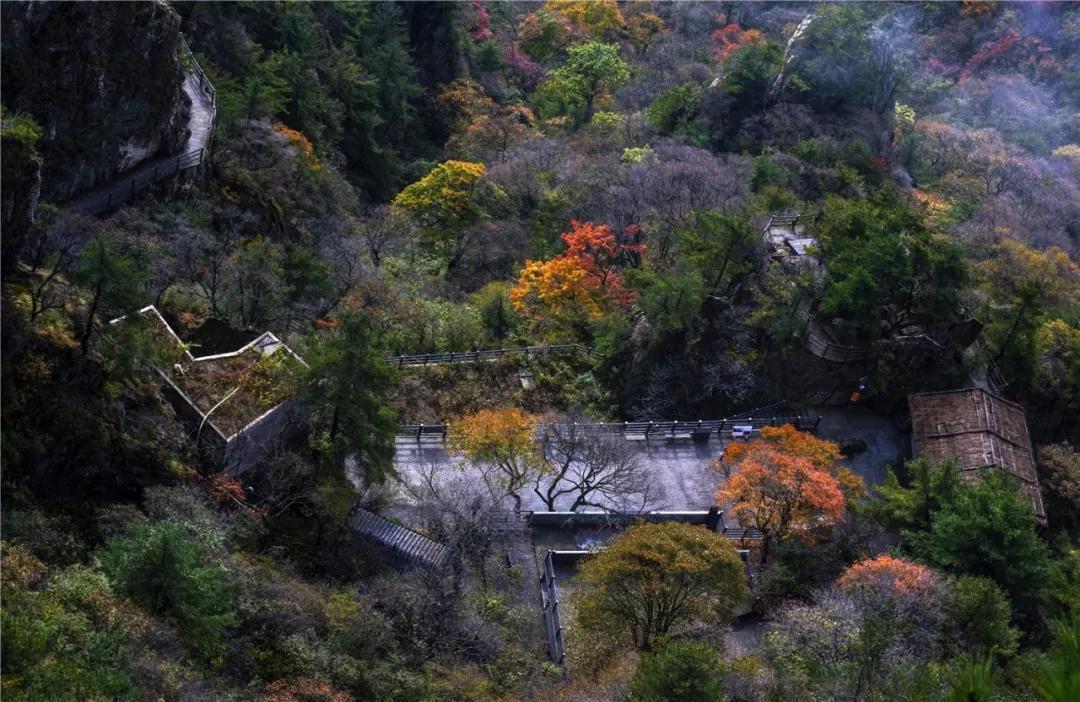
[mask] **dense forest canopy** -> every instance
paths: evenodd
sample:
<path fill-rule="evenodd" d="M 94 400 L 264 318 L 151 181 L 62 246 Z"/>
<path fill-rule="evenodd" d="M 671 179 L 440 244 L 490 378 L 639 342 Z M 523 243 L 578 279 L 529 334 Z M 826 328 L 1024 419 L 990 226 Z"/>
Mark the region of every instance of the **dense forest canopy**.
<path fill-rule="evenodd" d="M 154 2 L 0 4 L 2 193 L 2 691 L 13 699 L 506 700 L 1080 700 L 1080 6 L 1070 2 L 693 2 L 590 0 L 415 2 Z M 973 388 L 1027 425 L 997 414 L 935 420 L 938 435 L 984 434 L 1009 455 L 912 455 L 910 394 Z M 529 515 L 572 512 L 590 528 L 573 532 Z"/>

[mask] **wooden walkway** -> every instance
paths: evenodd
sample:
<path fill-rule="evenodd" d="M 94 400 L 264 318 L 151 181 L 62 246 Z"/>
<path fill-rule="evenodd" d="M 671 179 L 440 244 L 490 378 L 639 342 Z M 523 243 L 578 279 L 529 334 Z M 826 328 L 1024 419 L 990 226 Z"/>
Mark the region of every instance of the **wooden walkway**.
<path fill-rule="evenodd" d="M 111 211 L 153 184 L 190 169 L 197 168 L 209 162 L 212 132 L 216 116 L 216 92 L 205 73 L 192 54 L 185 40 L 181 36 L 181 53 L 190 67 L 182 88 L 191 100 L 191 111 L 188 124 L 189 136 L 178 154 L 150 159 L 141 163 L 112 181 L 80 195 L 69 202 L 66 207 L 72 211 L 95 215 Z"/>
<path fill-rule="evenodd" d="M 835 343 L 828 338 L 815 322 L 811 321 L 806 330 L 805 347 L 808 352 L 820 358 L 833 362 L 841 363 L 854 362 L 864 360 L 871 355 L 872 347 L 868 346 L 848 346 Z"/>
<path fill-rule="evenodd" d="M 450 554 L 446 546 L 424 535 L 358 507 L 353 509 L 351 523 L 355 530 L 383 547 L 390 555 L 392 560 L 401 565 L 410 565 L 433 569 L 441 568 L 447 564 Z"/>

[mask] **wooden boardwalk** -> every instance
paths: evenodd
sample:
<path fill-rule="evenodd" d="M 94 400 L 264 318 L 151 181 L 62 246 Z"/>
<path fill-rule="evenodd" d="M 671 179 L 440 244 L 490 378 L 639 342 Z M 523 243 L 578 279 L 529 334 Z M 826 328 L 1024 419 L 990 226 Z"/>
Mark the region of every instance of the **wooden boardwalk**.
<path fill-rule="evenodd" d="M 872 346 L 850 346 L 833 343 L 818 326 L 815 322 L 811 321 L 806 330 L 805 341 L 805 349 L 810 353 L 820 358 L 833 362 L 842 363 L 854 362 L 866 359 L 872 354 Z"/>
<path fill-rule="evenodd" d="M 200 167 L 209 161 L 212 132 L 216 116 L 216 91 L 181 36 L 181 51 L 190 66 L 190 70 L 185 79 L 183 89 L 191 101 L 191 110 L 188 124 L 189 136 L 178 154 L 149 159 L 142 162 L 112 181 L 82 194 L 67 203 L 66 207 L 72 211 L 95 215 L 111 211 L 155 183 L 187 170 Z"/>

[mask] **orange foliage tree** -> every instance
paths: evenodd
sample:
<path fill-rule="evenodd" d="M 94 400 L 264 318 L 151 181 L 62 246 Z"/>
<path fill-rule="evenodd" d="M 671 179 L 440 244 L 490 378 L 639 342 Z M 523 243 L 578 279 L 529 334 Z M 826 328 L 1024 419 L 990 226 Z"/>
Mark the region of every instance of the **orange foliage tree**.
<path fill-rule="evenodd" d="M 314 146 L 302 132 L 290 128 L 277 121 L 273 126 L 274 131 L 283 137 L 297 151 L 298 159 L 301 169 L 297 175 L 297 183 L 301 174 L 313 174 L 321 170 L 322 165 L 314 153 Z"/>
<path fill-rule="evenodd" d="M 765 427 L 760 438 L 752 442 L 730 444 L 717 467 L 734 472 L 716 496 L 721 503 L 732 503 L 735 516 L 743 523 L 761 530 L 766 535 L 762 558 L 767 558 L 770 544 L 792 537 L 811 538 L 820 528 L 832 525 L 843 517 L 846 502 L 865 495 L 865 488 L 858 476 L 835 465 L 841 454 L 837 446 L 785 425 L 781 427 Z"/>
<path fill-rule="evenodd" d="M 484 478 L 489 488 L 501 490 L 513 498 L 517 509 L 521 507 L 520 491 L 539 473 L 545 470 L 545 463 L 540 453 L 535 439 L 538 421 L 537 416 L 515 408 L 504 408 L 491 410 L 481 410 L 450 423 L 450 444 L 476 467 L 484 471 Z"/>
<path fill-rule="evenodd" d="M 641 255 L 646 248 L 642 245 L 617 243 L 613 230 L 608 226 L 573 220 L 571 230 L 561 235 L 568 248 L 565 252 L 546 262 L 526 261 L 517 285 L 510 292 L 510 302 L 518 312 L 533 319 L 547 318 L 559 322 L 598 318 L 617 307 L 626 307 L 634 303 L 635 293 L 624 288 L 618 268 L 619 263 L 629 255 Z"/>
<path fill-rule="evenodd" d="M 740 48 L 745 46 L 764 42 L 764 37 L 761 31 L 756 29 L 744 30 L 739 24 L 730 23 L 712 32 L 712 37 L 714 44 L 714 53 L 716 60 L 722 62 Z"/>
<path fill-rule="evenodd" d="M 804 458 L 810 461 L 816 469 L 826 471 L 835 478 L 849 506 L 865 497 L 867 493 L 865 484 L 861 477 L 848 468 L 836 465 L 842 455 L 836 442 L 821 439 L 806 432 L 800 431 L 790 424 L 777 427 L 768 426 L 763 428 L 759 440 L 748 443 L 733 443 L 725 449 L 723 463 L 733 466 L 764 446 L 779 453 Z"/>
<path fill-rule="evenodd" d="M 837 584 L 841 589 L 851 592 L 867 592 L 888 596 L 913 596 L 921 599 L 934 596 L 941 585 L 939 578 L 930 568 L 914 562 L 885 555 L 866 558 L 849 567 L 837 580 Z"/>

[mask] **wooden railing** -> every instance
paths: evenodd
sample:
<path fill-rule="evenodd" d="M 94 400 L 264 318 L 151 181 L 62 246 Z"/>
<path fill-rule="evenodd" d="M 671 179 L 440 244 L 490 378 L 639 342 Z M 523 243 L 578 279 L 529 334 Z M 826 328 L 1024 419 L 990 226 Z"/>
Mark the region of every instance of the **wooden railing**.
<path fill-rule="evenodd" d="M 645 421 L 614 423 L 582 423 L 573 425 L 581 432 L 597 434 L 620 435 L 631 441 L 672 440 L 707 440 L 713 433 L 720 434 L 724 432 L 742 433 L 747 430 L 752 434 L 767 426 L 778 426 L 790 424 L 803 431 L 816 431 L 822 417 L 816 415 L 810 416 L 796 415 L 744 416 L 710 420 L 689 420 Z M 450 425 L 443 423 L 433 424 L 407 424 L 398 426 L 397 437 L 402 440 L 446 442 Z"/>
<path fill-rule="evenodd" d="M 872 350 L 871 346 L 848 346 L 834 343 L 811 324 L 806 330 L 805 347 L 810 353 L 823 359 L 835 362 L 851 362 L 863 360 L 870 356 Z"/>
<path fill-rule="evenodd" d="M 820 217 L 821 213 L 816 211 L 810 211 L 806 212 L 782 212 L 771 215 L 768 223 L 765 227 L 766 233 L 772 226 L 785 227 L 795 227 L 802 223 L 813 223 Z"/>
<path fill-rule="evenodd" d="M 565 645 L 561 623 L 560 608 L 554 563 L 555 557 L 561 557 L 565 559 L 577 560 L 588 555 L 589 551 L 555 551 L 549 550 L 543 562 L 543 571 L 540 577 L 541 601 L 547 636 L 549 658 L 555 663 L 561 665 L 565 659 Z"/>
<path fill-rule="evenodd" d="M 179 154 L 174 158 L 160 164 L 156 164 L 151 170 L 141 172 L 125 180 L 113 183 L 107 189 L 80 200 L 78 204 L 78 210 L 93 215 L 101 214 L 116 208 L 153 184 L 188 169 L 200 166 L 207 160 L 203 148 L 196 151 Z"/>
<path fill-rule="evenodd" d="M 209 99 L 216 114 L 216 90 L 210 81 L 205 72 L 191 51 L 185 37 L 181 33 L 180 38 L 181 52 L 190 64 L 193 73 L 199 81 L 200 88 Z"/>
<path fill-rule="evenodd" d="M 400 367 L 413 366 L 421 366 L 456 363 L 470 363 L 494 360 L 510 355 L 530 356 L 558 352 L 580 352 L 594 358 L 602 358 L 599 353 L 586 346 L 575 344 L 564 344 L 562 345 L 553 345 L 481 350 L 462 352 L 393 356 L 386 359 L 388 364 Z"/>

